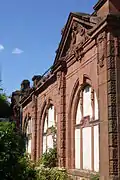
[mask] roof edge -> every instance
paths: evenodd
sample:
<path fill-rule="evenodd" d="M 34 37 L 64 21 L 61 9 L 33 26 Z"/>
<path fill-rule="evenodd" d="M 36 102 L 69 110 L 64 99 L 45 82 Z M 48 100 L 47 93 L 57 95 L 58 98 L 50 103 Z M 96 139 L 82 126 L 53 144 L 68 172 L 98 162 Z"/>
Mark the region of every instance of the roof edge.
<path fill-rule="evenodd" d="M 107 0 L 99 0 L 95 6 L 92 8 L 96 11 L 99 10 L 102 6 Z"/>

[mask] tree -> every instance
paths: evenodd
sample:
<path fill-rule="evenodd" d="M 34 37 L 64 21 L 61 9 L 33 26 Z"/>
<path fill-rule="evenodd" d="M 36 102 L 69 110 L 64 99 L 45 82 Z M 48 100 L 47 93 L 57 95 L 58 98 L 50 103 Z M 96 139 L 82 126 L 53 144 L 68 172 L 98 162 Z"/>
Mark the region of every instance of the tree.
<path fill-rule="evenodd" d="M 0 118 L 7 118 L 11 116 L 11 109 L 9 103 L 6 101 L 5 96 L 6 95 L 0 94 Z"/>
<path fill-rule="evenodd" d="M 0 118 L 9 118 L 11 115 L 11 111 L 10 104 L 7 99 L 7 97 L 5 93 L 3 93 L 3 89 L 1 87 L 0 89 Z"/>
<path fill-rule="evenodd" d="M 18 129 L 16 128 L 16 124 L 12 122 L 8 122 L 2 121 L 4 122 L 0 122 L 0 180 L 31 180 L 35 179 L 36 173 L 35 168 L 34 170 L 34 165 L 30 160 L 26 154 L 25 156 L 25 137 L 23 133 Z M 8 103 L 8 98 L 1 87 L 0 85 L 0 118 L 10 118 L 12 114 L 12 113 L 9 101 Z"/>
<path fill-rule="evenodd" d="M 28 162 L 30 162 L 28 158 L 25 155 L 24 157 L 25 147 L 25 140 L 24 136 L 21 132 L 16 129 L 15 123 L 5 122 L 0 122 L 0 179 L 3 180 L 33 180 L 35 177 L 35 171 L 33 166 Z"/>

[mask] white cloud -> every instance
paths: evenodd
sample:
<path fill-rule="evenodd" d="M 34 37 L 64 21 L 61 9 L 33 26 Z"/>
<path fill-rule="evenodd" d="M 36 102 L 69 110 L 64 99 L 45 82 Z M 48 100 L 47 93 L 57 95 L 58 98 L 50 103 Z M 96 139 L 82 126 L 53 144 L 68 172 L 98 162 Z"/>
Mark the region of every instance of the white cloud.
<path fill-rule="evenodd" d="M 0 46 L 0 52 L 4 50 L 4 47 L 1 43 Z"/>
<path fill-rule="evenodd" d="M 24 51 L 18 48 L 14 48 L 12 52 L 12 54 L 20 54 L 24 52 Z"/>

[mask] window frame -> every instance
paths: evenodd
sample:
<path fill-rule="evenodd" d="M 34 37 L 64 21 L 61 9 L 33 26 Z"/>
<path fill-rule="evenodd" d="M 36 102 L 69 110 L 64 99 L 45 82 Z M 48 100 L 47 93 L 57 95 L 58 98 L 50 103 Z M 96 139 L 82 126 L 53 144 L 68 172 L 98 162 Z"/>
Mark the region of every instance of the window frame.
<path fill-rule="evenodd" d="M 81 90 L 79 92 L 79 96 L 77 104 L 77 106 L 75 114 L 76 115 L 75 117 L 75 121 L 74 130 L 79 129 L 80 131 L 80 169 L 78 170 L 87 170 L 83 168 L 83 128 L 90 127 L 91 127 L 91 153 L 92 151 L 91 156 L 91 171 L 95 172 L 94 168 L 95 164 L 94 166 L 94 127 L 98 125 L 98 131 L 99 129 L 99 109 L 98 112 L 98 119 L 95 119 L 95 93 L 96 93 L 94 89 L 93 90 L 92 86 L 87 83 L 83 86 L 82 86 Z M 87 116 L 83 116 L 83 93 L 85 89 L 85 87 L 87 87 L 88 85 L 91 89 L 91 100 L 92 112 L 92 116 L 91 120 L 89 115 Z M 77 118 L 76 120 L 78 107 L 79 104 L 79 100 L 80 102 L 81 118 L 80 122 L 78 124 L 77 122 Z M 98 100 L 97 98 L 97 102 L 98 104 Z M 87 123 L 84 122 L 87 121 Z M 76 166 L 75 169 L 77 169 Z M 75 132 L 74 135 L 75 137 Z"/>
<path fill-rule="evenodd" d="M 33 118 L 29 117 L 26 123 L 26 135 L 27 139 L 26 148 L 27 153 L 29 153 L 28 150 L 28 146 L 29 142 L 28 144 L 29 140 L 31 140 L 31 146 L 32 144 L 32 119 Z M 30 125 L 29 123 L 30 121 Z M 30 132 L 29 130 L 30 128 Z M 30 127 L 29 128 L 29 126 L 30 126 Z M 32 149 L 31 150 L 32 152 Z M 31 153 L 30 154 L 31 156 Z"/>
<path fill-rule="evenodd" d="M 51 102 L 50 104 L 46 110 L 45 112 L 44 119 L 43 127 L 43 131 L 42 140 L 45 136 L 46 138 L 46 146 L 45 144 L 46 148 L 45 152 L 48 152 L 49 150 L 47 141 L 47 137 L 50 135 L 53 135 L 52 130 L 53 127 L 57 128 L 56 115 L 56 111 L 55 107 Z M 53 125 L 50 127 L 48 127 L 48 112 L 50 108 L 51 108 L 54 107 L 54 127 Z M 47 122 L 47 127 L 46 132 L 44 132 L 45 122 L 46 120 Z M 42 149 L 43 149 L 43 142 L 42 144 Z M 43 150 L 42 150 L 42 153 L 44 153 Z"/>

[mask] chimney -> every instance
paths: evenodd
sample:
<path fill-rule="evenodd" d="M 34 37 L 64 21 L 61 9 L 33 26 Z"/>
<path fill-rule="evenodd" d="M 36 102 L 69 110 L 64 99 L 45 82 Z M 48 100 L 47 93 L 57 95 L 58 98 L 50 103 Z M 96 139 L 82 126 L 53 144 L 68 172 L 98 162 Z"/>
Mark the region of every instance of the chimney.
<path fill-rule="evenodd" d="M 23 80 L 21 84 L 21 89 L 22 91 L 26 90 L 30 88 L 30 81 L 28 80 Z"/>
<path fill-rule="evenodd" d="M 41 75 L 35 75 L 35 77 L 34 75 L 32 79 L 33 83 L 33 86 L 36 87 L 38 82 L 41 78 Z"/>

